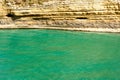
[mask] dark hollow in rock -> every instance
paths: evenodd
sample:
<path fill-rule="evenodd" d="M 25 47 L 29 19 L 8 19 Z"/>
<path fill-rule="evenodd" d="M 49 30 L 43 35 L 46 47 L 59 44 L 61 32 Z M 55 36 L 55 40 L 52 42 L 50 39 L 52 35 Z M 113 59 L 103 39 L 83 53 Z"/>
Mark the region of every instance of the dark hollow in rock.
<path fill-rule="evenodd" d="M 89 19 L 86 17 L 78 17 L 75 19 Z"/>
<path fill-rule="evenodd" d="M 50 18 L 33 18 L 33 20 L 50 20 Z"/>

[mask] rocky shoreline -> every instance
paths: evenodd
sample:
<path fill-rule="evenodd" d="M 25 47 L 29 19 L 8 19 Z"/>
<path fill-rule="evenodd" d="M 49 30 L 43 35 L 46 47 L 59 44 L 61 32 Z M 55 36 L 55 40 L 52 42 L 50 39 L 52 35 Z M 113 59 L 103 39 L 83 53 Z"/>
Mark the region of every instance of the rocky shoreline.
<path fill-rule="evenodd" d="M 85 31 L 100 32 L 115 32 L 120 33 L 120 20 L 88 20 L 84 19 L 80 20 L 82 19 L 65 20 L 32 20 L 28 18 L 26 19 L 14 20 L 14 21 L 10 18 L 6 18 L 4 19 L 0 19 L 0 29 L 52 29 L 57 30 L 55 29 L 60 30 L 66 30 L 81 31 Z"/>

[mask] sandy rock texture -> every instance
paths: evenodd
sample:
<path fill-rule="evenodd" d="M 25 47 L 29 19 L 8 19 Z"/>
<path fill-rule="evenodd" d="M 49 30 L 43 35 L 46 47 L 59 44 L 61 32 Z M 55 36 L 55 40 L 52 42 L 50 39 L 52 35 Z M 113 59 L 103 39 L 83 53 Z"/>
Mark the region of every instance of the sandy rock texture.
<path fill-rule="evenodd" d="M 0 0 L 0 28 L 35 28 L 50 29 L 54 29 L 73 30 L 87 31 L 114 32 L 120 32 L 120 1 L 118 0 Z"/>

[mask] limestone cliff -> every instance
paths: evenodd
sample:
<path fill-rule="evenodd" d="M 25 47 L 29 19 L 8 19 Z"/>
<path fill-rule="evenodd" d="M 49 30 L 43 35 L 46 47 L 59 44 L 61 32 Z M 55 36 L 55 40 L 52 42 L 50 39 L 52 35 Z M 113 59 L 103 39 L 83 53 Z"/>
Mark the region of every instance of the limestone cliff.
<path fill-rule="evenodd" d="M 116 32 L 120 32 L 120 0 L 0 0 L 0 16 L 2 16 L 2 18 L 0 18 L 0 26 L 1 24 L 0 28 L 34 28 L 61 29 L 74 30 L 101 31 Z M 12 25 L 10 26 L 7 25 Z M 3 17 L 4 15 L 4 19 Z"/>
<path fill-rule="evenodd" d="M 36 7 L 34 6 L 38 7 L 42 6 L 42 8 L 47 8 L 47 9 L 51 8 L 52 10 L 57 9 L 59 10 L 59 8 L 68 8 L 72 10 L 107 10 L 109 9 L 114 10 L 114 9 L 118 10 L 120 7 L 120 0 L 5 0 L 7 5 L 10 6 L 17 6 L 15 7 L 19 6 L 20 7 L 25 6 L 29 6 Z"/>

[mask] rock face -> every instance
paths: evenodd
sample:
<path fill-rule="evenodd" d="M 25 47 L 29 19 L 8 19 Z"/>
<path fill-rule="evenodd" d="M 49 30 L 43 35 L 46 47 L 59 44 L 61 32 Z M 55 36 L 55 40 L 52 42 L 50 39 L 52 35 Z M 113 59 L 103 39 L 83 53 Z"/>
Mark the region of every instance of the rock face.
<path fill-rule="evenodd" d="M 8 5 L 11 9 L 11 13 L 12 13 L 17 16 L 37 16 L 54 18 L 59 17 L 59 18 L 61 17 L 65 17 L 66 19 L 66 16 L 73 17 L 86 16 L 87 13 L 87 17 L 92 15 L 109 15 L 118 14 L 116 15 L 120 14 L 120 3 L 119 1 L 107 0 L 43 0 L 45 1 L 41 0 L 39 3 L 39 0 L 14 0 L 13 2 L 8 1 L 9 5 Z"/>
<path fill-rule="evenodd" d="M 3 0 L 0 0 L 0 17 L 4 17 L 7 13 L 6 9 L 5 9 Z"/>
<path fill-rule="evenodd" d="M 55 10 L 59 10 L 57 11 L 64 10 L 68 10 L 66 11 L 71 10 L 79 10 L 77 11 L 84 10 L 106 10 L 110 9 L 113 10 L 111 9 L 115 10 L 114 9 L 118 10 L 120 8 L 119 4 L 120 6 L 120 0 L 5 0 L 8 2 L 6 3 L 13 4 L 10 6 L 14 6 L 15 5 L 20 7 L 25 6 L 30 6 L 34 7 L 32 6 L 36 7 L 34 6 L 38 7 L 42 6 L 42 8 L 50 9 L 54 11 Z"/>
<path fill-rule="evenodd" d="M 119 15 L 120 13 L 120 0 L 0 0 L 0 7 L 1 13 L 0 11 L 0 16 L 5 16 L 6 14 L 6 8 L 8 13 L 8 14 L 12 14 L 12 15 L 14 14 L 16 16 L 34 16 L 32 15 L 36 16 L 47 17 L 47 18 L 50 17 L 64 17 L 68 16 L 77 18 L 75 16 L 79 17 L 80 16 L 86 16 L 91 15 L 90 16 L 95 14 L 98 15 L 108 15 L 113 14 L 111 15 L 115 14 Z"/>
<path fill-rule="evenodd" d="M 0 23 L 0 28 L 45 28 L 50 29 L 50 28 L 54 29 L 58 29 L 77 30 L 85 30 L 89 31 L 89 29 L 92 31 L 105 31 L 112 32 L 111 29 L 114 32 L 120 32 L 120 0 L 0 0 Z M 108 28 L 109 30 L 107 30 Z M 4 25 L 6 26 L 3 26 Z M 94 27 L 94 30 L 93 29 Z M 97 30 L 98 29 L 100 30 Z"/>
<path fill-rule="evenodd" d="M 57 9 L 58 10 L 63 9 L 64 10 L 65 9 L 74 11 L 87 10 L 103 10 L 104 9 L 103 4 L 103 0 L 61 0 L 63 1 L 59 0 L 52 0 L 54 1 L 43 2 L 43 5 L 50 6 Z"/>

